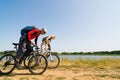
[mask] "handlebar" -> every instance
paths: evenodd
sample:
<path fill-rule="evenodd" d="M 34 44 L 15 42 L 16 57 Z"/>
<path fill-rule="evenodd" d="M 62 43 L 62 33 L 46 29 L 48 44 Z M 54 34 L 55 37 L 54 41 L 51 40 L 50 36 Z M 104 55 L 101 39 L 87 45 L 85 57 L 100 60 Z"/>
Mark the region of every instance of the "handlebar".
<path fill-rule="evenodd" d="M 34 49 L 38 50 L 41 49 L 35 46 L 37 45 L 32 45 L 32 48 L 36 48 Z"/>

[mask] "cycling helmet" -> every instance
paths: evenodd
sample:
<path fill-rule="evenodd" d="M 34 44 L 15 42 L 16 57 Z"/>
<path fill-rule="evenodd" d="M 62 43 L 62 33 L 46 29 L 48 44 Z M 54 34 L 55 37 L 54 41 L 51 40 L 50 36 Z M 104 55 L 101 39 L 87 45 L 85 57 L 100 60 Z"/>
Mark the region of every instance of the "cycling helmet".
<path fill-rule="evenodd" d="M 47 30 L 46 28 L 42 28 L 42 29 L 46 34 Z"/>

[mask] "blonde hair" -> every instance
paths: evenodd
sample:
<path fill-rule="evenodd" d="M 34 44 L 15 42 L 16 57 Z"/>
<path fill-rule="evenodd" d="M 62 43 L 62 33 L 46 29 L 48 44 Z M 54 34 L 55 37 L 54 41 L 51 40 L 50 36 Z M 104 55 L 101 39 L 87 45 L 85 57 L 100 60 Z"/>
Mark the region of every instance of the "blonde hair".
<path fill-rule="evenodd" d="M 55 35 L 51 35 L 51 38 L 54 39 L 57 37 Z"/>

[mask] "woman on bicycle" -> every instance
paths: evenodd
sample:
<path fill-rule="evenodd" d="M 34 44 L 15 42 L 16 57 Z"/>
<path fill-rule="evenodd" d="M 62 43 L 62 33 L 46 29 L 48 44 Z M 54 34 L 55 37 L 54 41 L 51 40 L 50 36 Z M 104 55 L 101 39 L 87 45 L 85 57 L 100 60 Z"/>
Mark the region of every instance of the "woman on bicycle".
<path fill-rule="evenodd" d="M 49 36 L 43 37 L 41 45 L 41 52 L 40 53 L 42 54 L 47 51 L 49 50 L 50 52 L 51 48 L 51 47 L 50 43 L 52 39 L 53 40 L 57 37 L 54 35 Z"/>

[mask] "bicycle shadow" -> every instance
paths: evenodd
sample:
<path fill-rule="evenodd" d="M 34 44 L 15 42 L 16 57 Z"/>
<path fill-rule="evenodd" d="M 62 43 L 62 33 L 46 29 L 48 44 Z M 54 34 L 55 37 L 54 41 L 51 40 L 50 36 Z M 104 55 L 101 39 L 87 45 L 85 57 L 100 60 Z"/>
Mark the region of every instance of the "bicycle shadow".
<path fill-rule="evenodd" d="M 45 73 L 39 74 L 33 74 L 28 71 L 26 71 L 27 69 L 23 67 L 19 70 L 20 69 L 14 69 L 16 70 L 9 74 L 0 74 L 0 78 L 2 76 L 6 76 L 13 77 L 19 75 L 23 76 L 21 75 L 25 76 L 26 75 L 43 75 Z M 48 68 L 48 70 L 52 70 L 50 69 Z"/>
<path fill-rule="evenodd" d="M 41 75 L 43 74 L 38 74 L 26 73 L 12 73 L 8 74 L 4 74 L 6 75 L 0 74 L 1 78 L 2 76 L 6 76 L 13 77 L 19 75 L 23 76 L 30 75 Z"/>
<path fill-rule="evenodd" d="M 43 75 L 41 74 L 33 74 L 28 71 L 25 71 L 28 69 L 24 68 L 20 68 L 22 69 L 14 69 L 16 70 L 9 74 L 1 74 L 0 72 L 0 76 L 6 76 L 13 77 L 17 75 L 24 75 L 22 76 L 27 75 Z"/>

